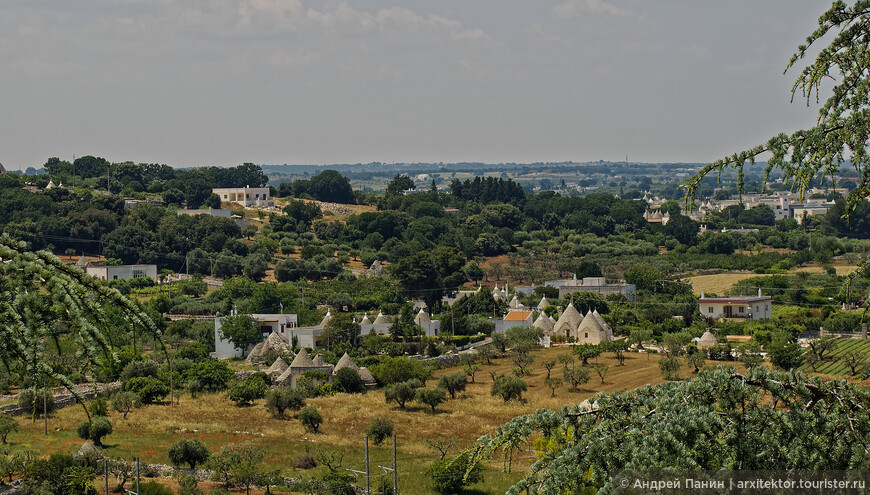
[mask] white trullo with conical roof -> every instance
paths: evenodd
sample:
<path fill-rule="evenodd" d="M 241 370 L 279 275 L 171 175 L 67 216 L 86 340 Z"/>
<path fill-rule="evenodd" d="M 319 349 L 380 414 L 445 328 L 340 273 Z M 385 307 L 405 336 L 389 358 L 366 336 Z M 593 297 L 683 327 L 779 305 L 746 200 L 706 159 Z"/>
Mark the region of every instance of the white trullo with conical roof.
<path fill-rule="evenodd" d="M 541 300 L 537 306 L 537 309 L 542 311 L 545 308 L 549 305 L 550 305 L 549 301 L 547 300 L 545 296 L 543 296 Z"/>
<path fill-rule="evenodd" d="M 573 305 L 573 302 L 568 305 L 559 317 L 554 326 L 553 333 L 555 335 L 563 335 L 566 337 L 577 337 L 576 331 L 582 319 L 582 317 Z"/>
<path fill-rule="evenodd" d="M 505 297 L 504 296 L 499 287 L 496 283 L 492 292 L 492 296 L 496 301 L 501 300 Z"/>
<path fill-rule="evenodd" d="M 417 314 L 414 319 L 416 325 L 421 326 L 427 325 L 431 323 L 431 319 L 429 315 L 425 312 L 422 307 Z"/>
<path fill-rule="evenodd" d="M 552 335 L 555 324 L 546 314 L 542 312 L 534 322 L 533 327 L 543 331 L 545 335 Z"/>
<path fill-rule="evenodd" d="M 602 328 L 606 331 L 607 335 L 607 340 L 613 340 L 614 337 L 612 329 L 606 322 L 603 318 L 597 311 L 595 308 L 592 313 L 596 320 Z"/>
<path fill-rule="evenodd" d="M 714 334 L 708 329 L 700 338 L 697 343 L 698 349 L 708 349 L 714 347 L 718 345 L 718 340 Z"/>
<path fill-rule="evenodd" d="M 588 311 L 584 318 L 578 326 L 577 331 L 577 342 L 585 344 L 598 344 L 604 341 L 612 340 L 612 332 L 605 322 L 602 326 L 603 318 L 599 322 L 600 315 L 596 318 L 592 311 Z"/>

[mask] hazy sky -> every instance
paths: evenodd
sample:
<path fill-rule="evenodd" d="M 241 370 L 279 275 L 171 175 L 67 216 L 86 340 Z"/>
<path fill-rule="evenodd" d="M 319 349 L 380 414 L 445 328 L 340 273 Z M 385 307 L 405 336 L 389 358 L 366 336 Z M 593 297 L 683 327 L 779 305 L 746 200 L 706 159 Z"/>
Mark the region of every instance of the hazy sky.
<path fill-rule="evenodd" d="M 831 1 L 789 0 L 425 0 L 312 1 L 302 0 L 5 0 L 0 3 L 0 161 L 10 169 L 40 165 L 51 155 L 66 159 L 91 153 L 115 161 L 160 162 L 175 166 L 232 165 L 244 162 L 329 164 L 380 161 L 471 161 L 502 162 L 620 160 L 647 161 L 707 161 L 764 141 L 772 133 L 810 126 L 816 114 L 802 102 L 788 103 L 794 74 L 781 74 L 795 47 L 810 33 Z"/>

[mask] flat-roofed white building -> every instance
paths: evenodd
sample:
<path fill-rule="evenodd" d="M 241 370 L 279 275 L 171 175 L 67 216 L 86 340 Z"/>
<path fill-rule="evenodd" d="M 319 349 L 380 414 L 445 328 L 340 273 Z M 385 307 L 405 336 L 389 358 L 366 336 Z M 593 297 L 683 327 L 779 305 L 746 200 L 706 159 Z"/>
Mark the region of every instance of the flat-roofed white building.
<path fill-rule="evenodd" d="M 270 189 L 267 187 L 251 187 L 247 186 L 242 188 L 214 188 L 212 192 L 220 197 L 221 201 L 232 202 L 246 206 L 255 206 L 268 207 L 275 206 L 275 202 L 270 195 Z"/>
<path fill-rule="evenodd" d="M 109 281 L 114 280 L 128 280 L 143 277 L 151 278 L 152 280 L 157 281 L 157 265 L 151 264 L 138 264 L 136 265 L 98 266 L 86 266 L 85 271 L 87 274 L 100 279 Z"/>
<path fill-rule="evenodd" d="M 757 320 L 767 318 L 771 318 L 772 304 L 772 296 L 751 296 L 713 297 L 706 297 L 702 292 L 699 302 L 699 308 L 702 315 L 706 318 L 719 319 L 723 318 L 746 319 Z"/>
<path fill-rule="evenodd" d="M 298 327 L 298 318 L 296 314 L 251 314 L 265 340 L 272 334 L 274 334 L 282 339 L 286 344 L 292 344 L 294 333 Z M 215 351 L 211 356 L 221 359 L 235 357 L 245 357 L 251 349 L 237 349 L 232 342 L 223 338 L 223 334 L 221 331 L 223 317 L 215 317 Z"/>

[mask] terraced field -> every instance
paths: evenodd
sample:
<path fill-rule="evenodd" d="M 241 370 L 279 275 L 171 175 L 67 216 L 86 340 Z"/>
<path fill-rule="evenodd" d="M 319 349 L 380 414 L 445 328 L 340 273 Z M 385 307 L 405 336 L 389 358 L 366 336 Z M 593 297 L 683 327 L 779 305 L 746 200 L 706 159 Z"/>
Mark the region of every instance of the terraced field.
<path fill-rule="evenodd" d="M 807 363 L 800 368 L 803 372 L 837 376 L 851 376 L 851 370 L 843 357 L 850 352 L 858 352 L 870 358 L 870 339 L 866 340 L 858 339 L 841 339 L 838 343 L 837 347 L 834 351 L 830 353 L 831 360 L 817 366 L 815 372 Z"/>

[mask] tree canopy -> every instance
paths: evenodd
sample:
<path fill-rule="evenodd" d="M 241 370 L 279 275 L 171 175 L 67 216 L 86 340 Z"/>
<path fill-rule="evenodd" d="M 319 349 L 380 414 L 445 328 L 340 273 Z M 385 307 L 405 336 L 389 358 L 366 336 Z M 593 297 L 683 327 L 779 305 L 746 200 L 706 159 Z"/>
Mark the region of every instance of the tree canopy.
<path fill-rule="evenodd" d="M 800 372 L 778 373 L 757 366 L 744 376 L 727 367 L 718 367 L 713 370 L 700 372 L 696 380 L 670 382 L 612 394 L 599 394 L 579 405 L 568 406 L 559 411 L 545 410 L 516 418 L 493 434 L 481 437 L 471 451 L 471 468 L 501 448 L 517 448 L 537 437 L 532 447 L 538 458 L 524 478 L 509 489 L 507 493 L 581 493 L 584 487 L 596 487 L 609 493 L 614 476 L 626 470 L 830 470 L 867 469 L 870 462 L 864 452 L 870 436 L 870 419 L 864 414 L 870 395 L 866 389 L 843 380 L 822 381 L 818 378 L 807 379 Z"/>
<path fill-rule="evenodd" d="M 102 282 L 87 275 L 78 268 L 67 266 L 52 254 L 44 251 L 28 252 L 25 244 L 2 235 L 0 239 L 0 333 L 0 360 L 20 362 L 27 375 L 35 377 L 48 376 L 74 392 L 73 382 L 64 369 L 50 359 L 45 349 L 55 332 L 61 328 L 71 336 L 70 340 L 83 360 L 90 364 L 98 360 L 116 361 L 107 329 L 111 324 L 102 309 L 104 305 L 111 304 L 120 310 L 127 323 L 159 339 L 160 331 L 150 317 L 134 303 Z"/>
<path fill-rule="evenodd" d="M 751 165 L 759 155 L 770 153 L 765 172 L 765 180 L 774 169 L 782 171 L 785 182 L 798 190 L 802 196 L 817 176 L 828 176 L 833 180 L 840 170 L 841 164 L 848 160 L 860 176 L 860 183 L 848 194 L 846 213 L 853 211 L 870 193 L 870 174 L 866 168 L 870 159 L 866 149 L 870 135 L 870 74 L 866 70 L 870 46 L 870 0 L 857 0 L 851 6 L 842 1 L 834 2 L 830 9 L 820 15 L 818 28 L 799 46 L 786 65 L 785 72 L 793 68 L 806 57 L 813 46 L 818 44 L 830 34 L 832 38 L 827 46 L 820 49 L 814 61 L 804 67 L 792 87 L 792 101 L 798 96 L 809 104 L 814 97 L 819 102 L 823 82 L 833 81 L 832 93 L 821 106 L 814 126 L 788 134 L 781 133 L 769 139 L 766 143 L 734 154 L 707 165 L 682 185 L 686 191 L 686 207 L 690 206 L 704 177 L 714 171 L 720 173 L 727 168 L 736 168 L 738 176 L 738 193 L 743 191 L 743 168 L 747 163 Z"/>

